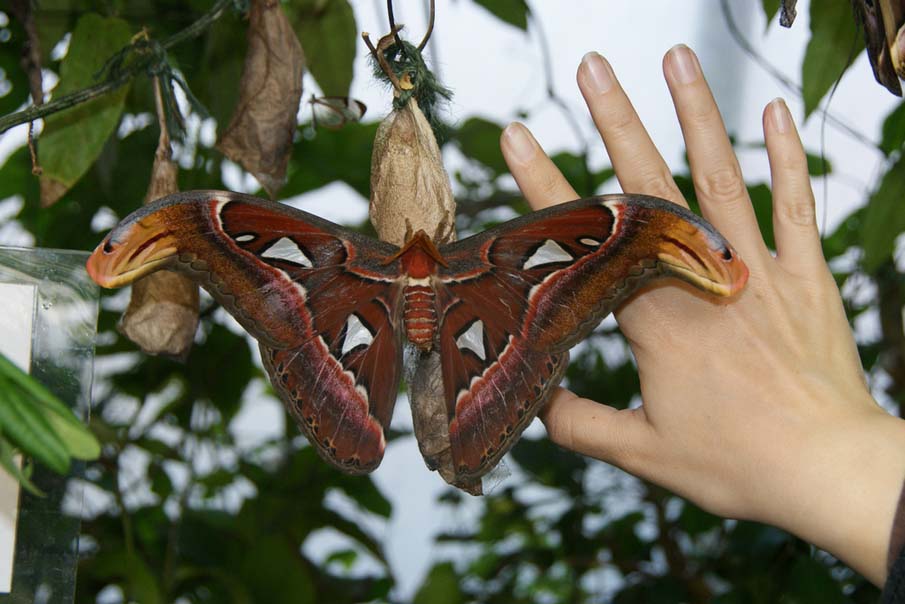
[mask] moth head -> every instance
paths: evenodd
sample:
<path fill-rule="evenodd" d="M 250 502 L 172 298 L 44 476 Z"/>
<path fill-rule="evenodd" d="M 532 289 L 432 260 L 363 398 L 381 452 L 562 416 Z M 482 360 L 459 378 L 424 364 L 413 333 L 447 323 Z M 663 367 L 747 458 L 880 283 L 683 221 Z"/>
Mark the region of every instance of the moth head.
<path fill-rule="evenodd" d="M 665 271 L 703 290 L 722 296 L 731 296 L 742 289 L 747 281 L 748 275 L 748 268 L 733 248 L 718 232 L 703 221 L 699 224 L 683 221 L 676 221 L 660 234 L 658 244 L 657 257 Z"/>
<path fill-rule="evenodd" d="M 89 274 L 94 281 L 103 287 L 110 288 L 120 287 L 128 284 L 147 274 L 162 268 L 177 256 L 178 251 L 173 233 L 152 214 L 133 220 L 126 220 L 112 230 L 94 251 L 87 261 L 86 267 Z"/>

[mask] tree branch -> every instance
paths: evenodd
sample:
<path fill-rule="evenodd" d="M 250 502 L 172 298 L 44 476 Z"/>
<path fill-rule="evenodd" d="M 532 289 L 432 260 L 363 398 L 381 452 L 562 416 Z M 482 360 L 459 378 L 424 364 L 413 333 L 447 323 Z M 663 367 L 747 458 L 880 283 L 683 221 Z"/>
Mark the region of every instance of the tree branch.
<path fill-rule="evenodd" d="M 18 125 L 33 121 L 88 101 L 113 91 L 124 85 L 141 72 L 147 71 L 155 59 L 154 53 L 149 53 L 142 56 L 122 73 L 105 81 L 60 97 L 42 105 L 33 105 L 22 111 L 0 117 L 0 134 Z M 163 41 L 159 47 L 164 51 L 199 35 L 224 14 L 233 0 L 219 0 L 210 10 L 192 24 Z"/>

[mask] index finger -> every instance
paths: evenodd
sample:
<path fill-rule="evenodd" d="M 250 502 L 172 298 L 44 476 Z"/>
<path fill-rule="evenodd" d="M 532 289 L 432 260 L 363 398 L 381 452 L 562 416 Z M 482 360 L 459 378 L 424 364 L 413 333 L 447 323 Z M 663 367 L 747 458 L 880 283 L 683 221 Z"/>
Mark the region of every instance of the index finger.
<path fill-rule="evenodd" d="M 513 122 L 503 132 L 501 139 L 501 150 L 512 175 L 532 209 L 536 210 L 579 198 L 578 194 L 546 154 L 526 127 L 518 122 Z"/>

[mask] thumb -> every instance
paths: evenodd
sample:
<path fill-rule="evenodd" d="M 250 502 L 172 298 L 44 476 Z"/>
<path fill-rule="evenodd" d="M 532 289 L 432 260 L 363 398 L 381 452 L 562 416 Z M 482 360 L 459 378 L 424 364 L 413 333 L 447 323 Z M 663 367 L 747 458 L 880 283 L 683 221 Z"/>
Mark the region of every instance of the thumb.
<path fill-rule="evenodd" d="M 645 459 L 649 458 L 653 447 L 654 432 L 648 422 L 643 408 L 625 409 L 615 409 L 588 399 L 582 398 L 563 388 L 559 388 L 539 415 L 551 440 L 562 447 L 608 462 L 634 474 L 647 474 L 651 468 L 645 468 Z"/>

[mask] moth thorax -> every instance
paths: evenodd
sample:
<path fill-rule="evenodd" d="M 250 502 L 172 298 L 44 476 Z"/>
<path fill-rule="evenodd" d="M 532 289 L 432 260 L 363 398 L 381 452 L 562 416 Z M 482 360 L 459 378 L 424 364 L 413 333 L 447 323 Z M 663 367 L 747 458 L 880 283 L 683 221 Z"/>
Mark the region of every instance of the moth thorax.
<path fill-rule="evenodd" d="M 422 350 L 429 351 L 432 346 L 437 323 L 437 317 L 434 298 L 434 290 L 428 285 L 407 285 L 404 289 L 404 322 L 407 336 L 410 342 Z"/>

